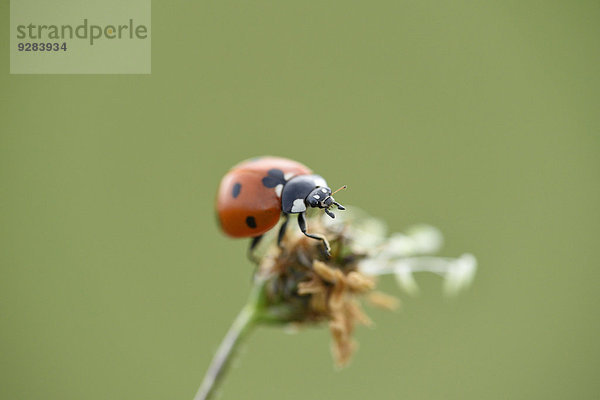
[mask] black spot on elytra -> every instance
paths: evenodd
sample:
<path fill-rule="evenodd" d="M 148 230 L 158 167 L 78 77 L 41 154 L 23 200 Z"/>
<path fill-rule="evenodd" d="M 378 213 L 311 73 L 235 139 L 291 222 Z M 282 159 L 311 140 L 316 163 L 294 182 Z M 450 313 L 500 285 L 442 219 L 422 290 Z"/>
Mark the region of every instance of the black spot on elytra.
<path fill-rule="evenodd" d="M 232 190 L 232 196 L 235 198 L 237 198 L 239 195 L 242 187 L 240 183 L 235 183 Z"/>
<path fill-rule="evenodd" d="M 246 222 L 247 226 L 253 229 L 257 227 L 255 218 L 253 216 L 249 216 L 246 218 Z"/>
<path fill-rule="evenodd" d="M 262 182 L 265 187 L 272 188 L 280 184 L 285 184 L 284 174 L 282 170 L 278 169 L 272 169 L 268 171 L 268 175 L 262 179 Z"/>

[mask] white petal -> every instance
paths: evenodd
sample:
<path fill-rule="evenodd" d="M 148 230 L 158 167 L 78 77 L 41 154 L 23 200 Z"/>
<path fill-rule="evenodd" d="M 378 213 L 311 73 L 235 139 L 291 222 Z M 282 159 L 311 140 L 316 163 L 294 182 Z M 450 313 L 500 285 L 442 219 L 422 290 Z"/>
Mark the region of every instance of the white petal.
<path fill-rule="evenodd" d="M 440 230 L 432 226 L 426 225 L 419 225 L 409 229 L 407 233 L 414 239 L 416 250 L 419 254 L 431 254 L 440 250 L 443 244 L 443 236 Z"/>
<path fill-rule="evenodd" d="M 457 293 L 461 290 L 467 287 L 472 283 L 477 267 L 477 262 L 475 257 L 470 254 L 464 254 L 453 262 L 445 277 L 444 286 L 444 291 L 446 295 L 453 295 Z"/>
<path fill-rule="evenodd" d="M 410 269 L 403 268 L 398 270 L 395 274 L 396 280 L 400 287 L 406 291 L 410 295 L 415 295 L 419 292 L 418 286 L 416 282 Z"/>
<path fill-rule="evenodd" d="M 431 254 L 437 252 L 441 247 L 443 243 L 443 238 L 439 230 L 430 226 L 422 225 L 411 228 L 407 234 L 397 233 L 393 234 L 388 240 L 383 252 L 390 257 L 404 257 L 422 254 Z"/>

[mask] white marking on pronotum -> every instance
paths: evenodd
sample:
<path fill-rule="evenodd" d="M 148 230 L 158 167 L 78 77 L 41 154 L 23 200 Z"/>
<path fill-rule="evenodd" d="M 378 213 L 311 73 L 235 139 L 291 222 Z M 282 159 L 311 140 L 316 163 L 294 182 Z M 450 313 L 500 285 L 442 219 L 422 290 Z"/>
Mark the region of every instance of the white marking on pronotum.
<path fill-rule="evenodd" d="M 327 187 L 327 183 L 326 182 L 323 178 L 319 176 L 315 176 L 314 181 L 315 185 L 321 187 Z"/>
<path fill-rule="evenodd" d="M 284 185 L 280 184 L 276 186 L 275 185 L 275 189 L 274 187 L 277 197 L 281 197 L 282 190 L 283 186 Z"/>
<path fill-rule="evenodd" d="M 316 200 L 320 199 L 320 196 L 319 195 L 313 195 L 313 198 L 318 199 Z"/>
<path fill-rule="evenodd" d="M 302 212 L 306 210 L 306 207 L 303 199 L 297 199 L 295 200 L 294 201 L 291 210 L 291 212 L 297 213 Z"/>
<path fill-rule="evenodd" d="M 286 181 L 293 177 L 294 175 L 294 173 L 293 172 L 289 172 L 284 174 L 284 178 Z"/>
<path fill-rule="evenodd" d="M 324 193 L 328 192 L 327 191 L 327 190 L 323 188 L 323 189 L 320 190 Z"/>

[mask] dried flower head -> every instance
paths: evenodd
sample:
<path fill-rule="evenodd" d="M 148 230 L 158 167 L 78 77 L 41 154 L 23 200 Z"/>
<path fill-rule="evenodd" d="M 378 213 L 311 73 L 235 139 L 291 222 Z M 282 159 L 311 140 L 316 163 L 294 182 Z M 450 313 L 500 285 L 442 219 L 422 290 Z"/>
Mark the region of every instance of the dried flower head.
<path fill-rule="evenodd" d="M 309 219 L 310 226 L 317 231 L 325 233 L 331 244 L 331 258 L 325 257 L 321 243 L 292 230 L 288 231 L 281 248 L 272 242 L 262 254 L 256 276 L 257 282 L 264 282 L 260 320 L 265 322 L 278 323 L 311 324 L 328 323 L 333 339 L 333 356 L 338 367 L 346 365 L 356 347 L 352 334 L 357 325 L 371 325 L 371 321 L 362 309 L 360 300 L 365 298 L 369 303 L 389 309 L 397 309 L 400 300 L 392 296 L 376 291 L 376 275 L 394 274 L 400 284 L 409 294 L 416 292 L 417 287 L 412 274 L 418 271 L 430 271 L 446 276 L 446 288 L 448 292 L 455 292 L 470 282 L 475 269 L 475 262 L 473 256 L 464 256 L 458 259 L 448 259 L 422 256 L 438 250 L 442 242 L 440 232 L 433 228 L 422 226 L 411 230 L 406 234 L 395 234 L 387 237 L 384 224 L 358 210 L 353 210 L 334 220 L 320 216 Z"/>

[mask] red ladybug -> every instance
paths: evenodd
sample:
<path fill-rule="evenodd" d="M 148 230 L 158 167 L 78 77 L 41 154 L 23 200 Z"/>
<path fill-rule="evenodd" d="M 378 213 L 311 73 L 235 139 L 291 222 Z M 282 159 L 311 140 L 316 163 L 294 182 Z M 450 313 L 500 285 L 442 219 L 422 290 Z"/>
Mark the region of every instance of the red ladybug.
<path fill-rule="evenodd" d="M 301 230 L 305 235 L 323 242 L 328 257 L 330 253 L 330 247 L 326 238 L 321 234 L 307 233 L 305 213 L 308 207 L 321 208 L 332 218 L 336 217 L 329 209 L 334 205 L 341 210 L 346 209 L 334 200 L 331 190 L 321 176 L 312 174 L 311 170 L 303 164 L 284 158 L 265 156 L 244 161 L 233 167 L 223 178 L 218 189 L 216 208 L 222 230 L 231 237 L 253 237 L 249 250 L 251 252 L 265 233 L 277 224 L 282 215 L 285 219 L 278 234 L 278 244 L 280 244 L 285 232 L 290 214 L 298 214 L 298 223 Z"/>

